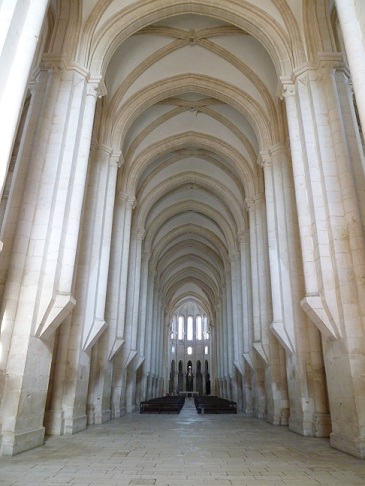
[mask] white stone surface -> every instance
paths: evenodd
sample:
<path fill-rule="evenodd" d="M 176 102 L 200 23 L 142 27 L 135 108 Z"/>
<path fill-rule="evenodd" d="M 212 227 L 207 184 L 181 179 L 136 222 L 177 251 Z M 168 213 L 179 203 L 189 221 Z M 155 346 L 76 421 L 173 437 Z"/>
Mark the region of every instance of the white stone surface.
<path fill-rule="evenodd" d="M 359 1 L 313 2 L 269 2 L 199 1 L 112 2 L 107 6 L 100 0 L 91 3 L 41 2 L 35 15 L 30 2 L 3 2 L 0 7 L 0 65 L 3 88 L 0 100 L 4 142 L 0 172 L 0 185 L 4 188 L 0 208 L 0 302 L 0 439 L 2 455 L 12 455 L 43 444 L 44 434 L 72 434 L 138 409 L 139 401 L 162 395 L 184 382 L 189 359 L 194 373 L 208 364 L 212 393 L 238 402 L 238 410 L 305 436 L 330 437 L 331 446 L 364 458 L 365 280 L 365 162 L 363 146 L 364 107 L 362 103 L 364 9 Z M 209 323 L 209 340 L 171 338 L 171 321 L 201 314 Z M 341 51 L 337 14 L 347 55 Z M 175 382 L 170 382 L 171 360 L 175 359 Z M 351 90 L 352 83 L 357 101 L 358 121 Z"/>

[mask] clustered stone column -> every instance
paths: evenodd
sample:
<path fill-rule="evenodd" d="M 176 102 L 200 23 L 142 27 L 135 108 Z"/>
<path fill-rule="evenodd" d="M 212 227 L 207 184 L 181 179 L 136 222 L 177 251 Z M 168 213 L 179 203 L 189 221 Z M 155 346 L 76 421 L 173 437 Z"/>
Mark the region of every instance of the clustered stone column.
<path fill-rule="evenodd" d="M 361 162 L 361 146 L 349 147 L 342 120 L 345 113 L 351 111 L 349 106 L 351 102 L 347 88 L 347 75 L 338 59 L 334 56 L 319 58 L 316 65 L 307 65 L 296 72 L 293 81 L 283 82 L 283 94 L 286 103 L 291 147 L 295 190 L 298 209 L 305 284 L 305 295 L 302 300 L 302 307 L 321 333 L 324 355 L 332 424 L 331 443 L 337 448 L 363 458 L 365 447 L 363 427 L 365 408 L 358 403 L 365 385 L 363 376 L 355 370 L 365 368 L 365 353 L 359 349 L 358 343 L 364 339 L 364 303 L 362 298 L 353 299 L 352 295 L 363 296 L 365 261 L 364 240 L 355 182 L 353 176 Z M 325 405 L 318 410 L 317 420 L 325 417 Z M 314 378 L 318 379 L 319 367 L 318 363 Z"/>
<path fill-rule="evenodd" d="M 340 23 L 348 61 L 351 72 L 358 109 L 363 133 L 365 133 L 365 87 L 364 83 L 365 75 L 365 63 L 364 40 L 365 33 L 364 28 L 361 28 L 354 3 L 354 0 L 335 0 L 336 7 Z"/>
<path fill-rule="evenodd" d="M 145 233 L 144 229 L 132 230 L 131 239 L 131 248 L 129 266 L 128 290 L 126 324 L 125 335 L 124 354 L 128 357 L 125 366 L 129 368 L 128 372 L 129 376 L 127 382 L 126 398 L 127 402 L 127 413 L 135 410 L 135 398 L 136 374 L 138 366 L 137 334 L 138 330 L 139 304 L 141 277 L 142 249 L 142 245 Z"/>
<path fill-rule="evenodd" d="M 296 247 L 299 239 L 293 183 L 288 151 L 284 145 L 279 144 L 270 148 L 269 154 L 262 155 L 262 164 L 264 169 L 267 212 L 271 277 L 273 305 L 273 321 L 271 329 L 286 351 L 287 376 L 296 378 L 288 380 L 288 392 L 291 405 L 289 425 L 291 429 L 304 435 L 328 436 L 328 428 L 318 423 L 319 419 L 316 413 L 327 413 L 325 396 L 319 396 L 314 391 L 315 383 L 319 378 L 324 386 L 323 367 L 319 334 L 313 328 L 313 324 L 307 318 L 299 304 L 304 291 L 304 283 L 301 259 Z"/>
<path fill-rule="evenodd" d="M 55 333 L 58 327 L 69 315 L 75 304 L 73 293 L 76 252 L 78 244 L 90 146 L 92 125 L 98 93 L 98 82 L 88 81 L 88 73 L 75 64 L 66 64 L 57 58 L 46 58 L 38 73 L 30 108 L 30 123 L 33 128 L 33 137 L 27 139 L 27 143 L 19 157 L 24 157 L 24 164 L 29 167 L 29 183 L 34 189 L 30 192 L 25 192 L 20 202 L 14 200 L 9 203 L 20 205 L 18 228 L 10 262 L 8 283 L 4 293 L 2 334 L 12 329 L 12 336 L 3 350 L 3 358 L 7 360 L 7 371 L 3 385 L 4 389 L 2 406 L 3 422 L 2 454 L 13 454 L 42 443 L 44 434 L 43 417 L 49 379 Z M 67 117 L 69 108 L 74 110 L 77 116 Z"/>
<path fill-rule="evenodd" d="M 35 2 L 31 0 L 13 0 L 9 2 L 2 2 L 0 44 L 0 70 L 2 74 L 0 78 L 0 114 L 0 132 L 2 136 L 2 147 L 0 155 L 0 197 L 3 192 L 6 175 L 10 160 L 22 106 L 29 79 L 29 75 L 36 51 L 44 18 L 49 4 L 49 0 L 39 0 Z"/>

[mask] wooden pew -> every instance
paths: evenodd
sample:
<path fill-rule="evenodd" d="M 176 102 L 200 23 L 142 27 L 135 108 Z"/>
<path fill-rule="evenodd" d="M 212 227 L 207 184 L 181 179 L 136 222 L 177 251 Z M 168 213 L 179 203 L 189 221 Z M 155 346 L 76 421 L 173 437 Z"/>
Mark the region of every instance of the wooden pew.
<path fill-rule="evenodd" d="M 156 398 L 140 402 L 140 413 L 179 413 L 185 402 L 185 397 L 177 396 L 165 396 Z"/>
<path fill-rule="evenodd" d="M 194 400 L 197 411 L 199 414 L 206 413 L 232 413 L 237 414 L 237 404 L 236 402 L 224 399 L 214 396 L 199 396 L 195 397 L 194 396 Z"/>

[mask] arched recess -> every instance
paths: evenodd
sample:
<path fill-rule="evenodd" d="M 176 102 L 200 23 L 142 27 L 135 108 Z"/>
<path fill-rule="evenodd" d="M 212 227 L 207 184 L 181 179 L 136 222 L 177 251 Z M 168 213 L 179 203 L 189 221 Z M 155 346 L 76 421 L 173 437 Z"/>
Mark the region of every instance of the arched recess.
<path fill-rule="evenodd" d="M 57 12 L 55 12 L 55 18 L 56 20 L 52 31 L 52 35 L 49 42 L 48 49 L 49 53 L 58 55 L 62 52 L 64 58 L 74 59 L 79 45 L 78 40 L 78 33 L 82 28 L 82 3 L 71 0 L 57 0 Z"/>
<path fill-rule="evenodd" d="M 331 21 L 329 7 L 329 0 L 305 0 L 303 3 L 304 31 L 307 47 L 308 45 L 308 57 L 310 61 L 315 61 L 318 53 L 325 52 L 336 52 L 336 44 L 334 34 L 331 25 Z"/>

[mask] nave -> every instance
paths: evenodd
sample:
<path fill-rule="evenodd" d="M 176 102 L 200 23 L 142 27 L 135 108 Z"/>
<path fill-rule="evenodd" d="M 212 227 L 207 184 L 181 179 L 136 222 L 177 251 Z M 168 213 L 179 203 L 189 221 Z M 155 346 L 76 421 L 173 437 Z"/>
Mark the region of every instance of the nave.
<path fill-rule="evenodd" d="M 1 150 L 0 157 L 0 455 L 13 456 L 43 445 L 45 437 L 71 435 L 111 421 L 119 434 L 129 430 L 127 414 L 135 414 L 141 401 L 183 393 L 214 395 L 237 403 L 237 412 L 279 427 L 295 433 L 365 460 L 365 1 L 357 0 L 0 0 L 0 115 Z M 204 434 L 216 444 L 216 422 L 204 422 Z M 247 448 L 245 433 L 237 450 Z M 174 418 L 160 422 L 174 428 Z M 93 471 L 86 456 L 86 475 Z M 221 422 L 236 424 L 242 417 Z M 153 417 L 141 421 L 155 425 Z"/>
<path fill-rule="evenodd" d="M 196 413 L 193 398 L 187 398 L 180 414 L 140 414 L 136 412 L 100 425 L 94 425 L 79 434 L 47 437 L 44 446 L 22 453 L 11 458 L 5 457 L 0 458 L 0 486 L 11 486 L 56 485 L 63 484 L 97 486 L 151 485 L 162 486 L 221 486 L 236 485 L 242 486 L 287 485 L 324 486 L 363 485 L 365 481 L 365 466 L 364 461 L 329 447 L 327 438 L 304 437 L 292 433 L 285 427 L 276 427 L 245 414 L 215 415 L 200 415 Z"/>

